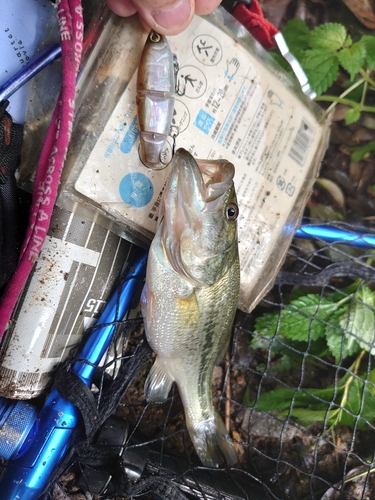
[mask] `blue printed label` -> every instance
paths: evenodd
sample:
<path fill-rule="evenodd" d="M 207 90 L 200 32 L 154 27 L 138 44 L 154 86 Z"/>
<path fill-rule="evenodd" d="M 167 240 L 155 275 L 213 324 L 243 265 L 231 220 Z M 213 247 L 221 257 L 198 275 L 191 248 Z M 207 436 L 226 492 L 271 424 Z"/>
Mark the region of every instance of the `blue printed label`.
<path fill-rule="evenodd" d="M 219 137 L 218 142 L 220 144 L 222 144 L 224 138 L 229 128 L 233 121 L 240 106 L 247 91 L 247 87 L 244 86 L 241 90 L 240 94 L 237 98 L 229 116 L 227 120 Z"/>
<path fill-rule="evenodd" d="M 118 140 L 120 135 L 125 127 L 123 123 L 120 123 L 115 135 L 114 136 L 104 155 L 105 158 L 109 158 L 110 156 L 113 152 Z"/>
<path fill-rule="evenodd" d="M 204 133 L 208 135 L 210 131 L 215 120 L 215 118 L 210 115 L 206 112 L 203 110 L 201 108 L 194 122 L 194 125 Z"/>
<path fill-rule="evenodd" d="M 121 152 L 126 154 L 130 153 L 138 138 L 139 134 L 139 128 L 137 118 L 137 116 L 135 116 L 132 122 L 121 143 L 120 144 L 120 148 Z"/>
<path fill-rule="evenodd" d="M 154 191 L 153 185 L 150 179 L 145 175 L 138 172 L 134 172 L 123 177 L 119 185 L 119 192 L 121 197 L 124 202 L 129 203 L 136 208 L 140 208 L 148 204 L 152 199 Z"/>

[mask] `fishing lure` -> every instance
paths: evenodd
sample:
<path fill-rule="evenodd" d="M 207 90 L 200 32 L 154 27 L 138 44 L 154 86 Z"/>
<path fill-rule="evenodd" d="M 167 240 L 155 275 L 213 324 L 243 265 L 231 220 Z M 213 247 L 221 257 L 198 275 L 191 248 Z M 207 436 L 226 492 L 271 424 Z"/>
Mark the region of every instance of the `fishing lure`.
<path fill-rule="evenodd" d="M 147 40 L 142 55 L 138 71 L 137 88 L 138 117 L 140 132 L 140 147 L 139 152 L 141 160 L 146 166 L 152 169 L 162 169 L 168 164 L 163 161 L 162 154 L 169 133 L 174 111 L 175 93 L 175 84 L 178 67 L 176 56 L 172 52 L 167 38 L 151 30 Z"/>

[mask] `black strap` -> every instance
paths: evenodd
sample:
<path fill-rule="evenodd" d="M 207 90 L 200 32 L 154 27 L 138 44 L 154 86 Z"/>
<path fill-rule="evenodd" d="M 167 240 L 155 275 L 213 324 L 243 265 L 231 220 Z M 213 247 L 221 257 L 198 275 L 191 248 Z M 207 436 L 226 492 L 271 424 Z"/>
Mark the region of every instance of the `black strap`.
<path fill-rule="evenodd" d="M 85 427 L 86 435 L 91 435 L 97 430 L 98 426 L 99 416 L 94 395 L 91 390 L 78 376 L 71 372 L 65 369 L 63 370 L 58 370 L 54 382 L 57 389 L 61 396 L 74 404 L 79 410 L 83 418 Z"/>
<path fill-rule="evenodd" d="M 81 379 L 70 371 L 71 359 L 57 371 L 54 381 L 55 386 L 59 393 L 78 408 L 82 416 L 84 422 L 86 438 L 89 443 L 91 441 L 99 428 L 103 423 L 116 409 L 123 395 L 126 391 L 141 367 L 151 357 L 152 351 L 146 342 L 140 342 L 131 358 L 122 364 L 115 379 L 109 382 L 106 387 L 99 402 L 92 392 Z"/>
<path fill-rule="evenodd" d="M 23 126 L 18 124 L 13 123 L 12 117 L 6 110 L 7 102 L 1 104 L 0 109 L 0 289 L 5 285 L 16 268 L 20 246 L 19 211 L 19 206 L 15 173 L 18 164 L 21 151 L 22 143 Z"/>

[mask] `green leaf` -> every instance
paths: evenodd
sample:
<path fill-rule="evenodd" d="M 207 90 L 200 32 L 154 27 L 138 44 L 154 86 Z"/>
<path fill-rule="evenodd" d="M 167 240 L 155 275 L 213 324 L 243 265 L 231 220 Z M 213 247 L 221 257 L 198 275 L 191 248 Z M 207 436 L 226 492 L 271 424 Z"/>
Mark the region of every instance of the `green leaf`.
<path fill-rule="evenodd" d="M 310 217 L 323 220 L 325 221 L 334 220 L 334 221 L 343 220 L 343 214 L 340 213 L 336 211 L 330 206 L 325 205 L 317 203 L 316 205 L 312 205 L 309 207 Z"/>
<path fill-rule="evenodd" d="M 351 108 L 346 111 L 345 116 L 345 121 L 346 125 L 349 125 L 356 122 L 360 119 L 361 115 L 361 113 L 357 107 L 355 108 Z"/>
<path fill-rule="evenodd" d="M 257 318 L 255 322 L 256 336 L 252 343 L 252 347 L 272 349 L 272 354 L 292 356 L 288 343 L 295 346 L 295 342 L 305 343 L 313 341 L 309 349 L 311 353 L 315 353 L 318 347 L 320 352 L 325 352 L 325 343 L 316 344 L 319 339 L 325 339 L 330 353 L 334 356 L 336 363 L 364 349 L 375 355 L 375 294 L 369 287 L 354 285 L 323 297 L 318 294 L 307 294 L 294 299 L 279 312 L 265 314 Z"/>
<path fill-rule="evenodd" d="M 362 410 L 360 414 L 360 418 L 357 426 L 359 430 L 363 429 L 368 428 L 368 422 L 373 423 L 375 414 L 375 398 L 368 385 L 366 385 L 365 388 L 363 398 Z"/>
<path fill-rule="evenodd" d="M 282 33 L 291 52 L 298 58 L 297 52 L 305 50 L 309 48 L 310 31 L 305 22 L 301 19 L 296 18 L 288 21 L 282 30 Z"/>
<path fill-rule="evenodd" d="M 270 350 L 272 355 L 283 355 L 294 356 L 296 355 L 295 350 L 298 345 L 294 344 L 294 349 L 289 348 L 290 341 L 281 335 L 270 335 L 264 336 L 255 332 L 253 338 L 250 343 L 250 346 L 255 349 L 266 349 Z M 298 348 L 302 351 L 306 350 L 306 343 L 299 343 Z M 303 355 L 299 353 L 298 357 L 299 361 Z"/>
<path fill-rule="evenodd" d="M 318 294 L 309 294 L 291 301 L 290 306 L 283 309 L 281 313 L 280 324 L 278 333 L 293 340 L 308 342 L 310 337 L 313 341 L 325 335 L 325 322 L 328 316 L 334 312 L 339 306 Z"/>
<path fill-rule="evenodd" d="M 353 43 L 352 38 L 350 35 L 347 35 L 347 37 L 344 43 L 343 47 L 344 49 L 347 48 L 351 47 Z"/>
<path fill-rule="evenodd" d="M 375 368 L 374 368 L 368 373 L 367 380 L 369 382 L 366 386 L 370 392 L 371 394 L 375 396 Z"/>
<path fill-rule="evenodd" d="M 375 354 L 375 316 L 374 312 L 375 302 L 375 297 L 373 292 L 368 287 L 362 286 L 355 295 L 356 301 L 351 304 L 350 310 L 348 313 L 348 318 L 341 320 L 341 326 L 349 331 L 352 335 L 356 336 L 360 347 L 373 355 Z"/>
<path fill-rule="evenodd" d="M 255 331 L 263 336 L 270 337 L 272 338 L 275 334 L 278 326 L 279 320 L 279 313 L 277 311 L 270 313 L 266 313 L 256 318 L 255 323 Z"/>
<path fill-rule="evenodd" d="M 364 91 L 364 88 L 365 82 L 363 82 L 359 85 L 358 86 L 354 85 L 349 79 L 345 81 L 344 81 L 342 86 L 347 90 L 353 87 L 351 91 L 345 96 L 346 99 L 354 101 L 358 103 L 361 99 Z"/>
<path fill-rule="evenodd" d="M 326 419 L 327 413 L 327 409 L 319 410 L 312 410 L 311 408 L 305 409 L 301 408 L 297 408 L 292 410 L 291 417 L 295 418 L 300 424 L 306 427 L 316 423 L 323 423 Z M 283 412 L 279 415 L 286 416 L 289 412 Z"/>
<path fill-rule="evenodd" d="M 366 67 L 371 70 L 375 70 L 375 37 L 370 35 L 365 35 L 359 40 L 365 45 L 366 53 Z"/>
<path fill-rule="evenodd" d="M 350 148 L 353 152 L 351 156 L 352 161 L 361 161 L 365 156 L 374 151 L 375 151 L 375 141 L 373 141 L 363 146 L 356 147 Z"/>
<path fill-rule="evenodd" d="M 334 357 L 337 364 L 344 359 L 359 352 L 360 350 L 360 346 L 353 335 L 349 332 L 343 332 L 342 325 L 343 320 L 348 317 L 348 305 L 341 308 L 333 315 L 329 319 L 329 325 L 326 325 L 325 332 L 327 344 L 331 353 Z"/>
<path fill-rule="evenodd" d="M 343 25 L 336 23 L 325 23 L 314 28 L 311 34 L 310 39 L 310 45 L 312 49 L 319 49 L 332 54 L 344 47 L 347 37 L 346 29 Z"/>
<path fill-rule="evenodd" d="M 285 409 L 288 409 L 291 403 L 293 396 L 296 391 L 293 389 L 277 389 L 266 392 L 260 395 L 259 398 L 248 403 L 247 406 L 251 407 L 255 407 L 257 410 L 269 412 L 270 411 L 281 411 Z"/>
<path fill-rule="evenodd" d="M 353 426 L 358 421 L 359 428 L 364 428 L 368 425 L 366 421 L 373 422 L 375 417 L 375 399 L 368 387 L 364 378 L 353 375 L 349 371 L 340 381 L 340 385 L 345 391 L 340 392 L 340 396 L 337 400 L 338 408 L 331 411 L 328 422 L 333 426 L 344 425 Z M 350 370 L 354 367 L 352 365 Z"/>
<path fill-rule="evenodd" d="M 334 389 L 332 387 L 325 389 L 295 389 L 289 388 L 272 390 L 262 394 L 257 399 L 250 402 L 248 406 L 254 407 L 258 410 L 263 411 L 278 411 L 289 410 L 293 404 L 294 408 L 301 407 L 307 407 L 319 404 L 319 405 L 323 404 L 324 405 L 331 402 L 334 396 Z"/>
<path fill-rule="evenodd" d="M 327 299 L 332 302 L 338 302 L 343 301 L 350 300 L 352 295 L 356 293 L 358 289 L 359 284 L 355 282 L 344 288 L 340 289 L 339 289 L 327 295 Z"/>
<path fill-rule="evenodd" d="M 352 427 L 356 424 L 358 428 L 364 429 L 375 420 L 375 389 L 373 385 L 375 378 L 375 369 L 371 370 L 367 378 L 361 377 L 351 372 L 354 368 L 354 363 L 340 380 L 326 389 L 299 389 L 285 388 L 273 390 L 263 394 L 255 400 L 249 402 L 249 388 L 245 391 L 244 402 L 247 406 L 254 407 L 258 410 L 267 412 L 274 411 L 279 415 L 293 417 L 301 424 L 307 426 L 313 423 L 326 421 L 331 426 L 347 425 Z"/>
<path fill-rule="evenodd" d="M 361 407 L 364 389 L 364 381 L 358 378 L 353 376 L 349 386 L 345 408 L 349 410 L 354 415 L 359 415 L 361 411 Z"/>
<path fill-rule="evenodd" d="M 291 72 L 291 70 L 290 66 L 284 57 L 281 56 L 281 54 L 273 51 L 270 51 L 269 53 L 276 63 L 280 66 L 286 71 Z"/>
<path fill-rule="evenodd" d="M 328 54 L 321 50 L 309 50 L 305 52 L 304 60 L 301 63 L 312 87 L 317 93 L 319 95 L 326 91 L 333 83 L 337 79 L 339 72 L 339 64 L 337 56 Z"/>
<path fill-rule="evenodd" d="M 329 325 L 326 326 L 325 333 L 328 347 L 335 358 L 335 362 L 338 363 L 343 359 L 358 353 L 362 348 L 373 354 L 375 353 L 375 315 L 373 310 L 375 299 L 374 293 L 367 287 L 361 286 L 355 293 L 352 301 L 339 309 L 329 317 Z"/>
<path fill-rule="evenodd" d="M 354 76 L 362 69 L 365 63 L 366 55 L 366 49 L 364 44 L 360 42 L 356 42 L 350 47 L 342 49 L 338 54 L 339 62 L 344 69 L 349 72 L 351 78 L 353 81 Z"/>

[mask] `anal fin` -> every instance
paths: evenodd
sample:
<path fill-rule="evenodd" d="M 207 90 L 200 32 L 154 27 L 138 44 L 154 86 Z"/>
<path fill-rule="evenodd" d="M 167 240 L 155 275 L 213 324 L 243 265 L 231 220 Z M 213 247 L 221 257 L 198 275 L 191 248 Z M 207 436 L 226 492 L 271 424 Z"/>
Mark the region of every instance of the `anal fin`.
<path fill-rule="evenodd" d="M 173 381 L 167 373 L 163 363 L 157 356 L 155 361 L 147 377 L 144 390 L 146 399 L 149 402 L 158 402 L 165 401 L 167 398 L 172 385 Z"/>

